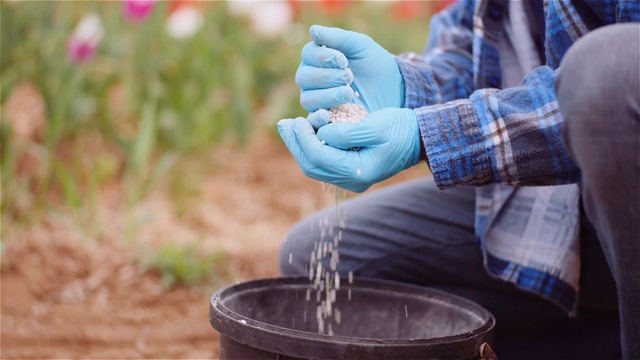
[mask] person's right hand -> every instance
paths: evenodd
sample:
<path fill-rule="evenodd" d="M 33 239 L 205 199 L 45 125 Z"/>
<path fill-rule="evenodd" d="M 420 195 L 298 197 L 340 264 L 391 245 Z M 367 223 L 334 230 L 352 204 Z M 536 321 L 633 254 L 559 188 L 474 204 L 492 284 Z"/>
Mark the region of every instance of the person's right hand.
<path fill-rule="evenodd" d="M 393 56 L 367 35 L 346 30 L 315 25 L 310 28 L 311 41 L 302 49 L 302 62 L 296 74 L 296 83 L 301 89 L 300 103 L 307 111 L 312 112 L 322 108 L 327 109 L 355 100 L 365 106 L 369 112 L 389 107 L 399 108 L 403 106 L 404 98 L 404 83 L 398 66 Z M 354 90 L 358 92 L 359 97 L 355 97 Z"/>
<path fill-rule="evenodd" d="M 329 124 L 329 113 L 323 110 L 313 113 L 307 118 L 284 119 L 278 122 L 278 130 L 285 144 L 296 160 L 305 175 L 318 180 L 333 184 L 353 192 L 363 192 L 371 186 L 417 164 L 420 160 L 422 151 L 421 138 L 417 117 L 413 109 L 386 108 L 372 113 L 356 123 L 335 122 Z"/>

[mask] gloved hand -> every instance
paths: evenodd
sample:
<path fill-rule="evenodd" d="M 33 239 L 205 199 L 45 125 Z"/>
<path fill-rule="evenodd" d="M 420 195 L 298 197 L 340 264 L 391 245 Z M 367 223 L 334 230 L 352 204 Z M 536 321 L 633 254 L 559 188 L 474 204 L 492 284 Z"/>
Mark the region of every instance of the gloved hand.
<path fill-rule="evenodd" d="M 328 123 L 328 112 L 320 111 L 310 115 L 309 120 L 302 117 L 294 119 L 285 119 L 278 122 L 278 130 L 283 140 L 305 174 L 312 178 L 333 184 L 356 193 L 364 191 L 377 182 L 384 180 L 418 163 L 421 155 L 421 143 L 419 129 L 415 112 L 410 109 L 387 108 L 372 113 L 357 123 Z M 314 126 L 319 127 L 318 133 L 314 130 Z M 360 148 L 356 151 L 346 149 Z"/>
<path fill-rule="evenodd" d="M 306 110 L 312 112 L 322 108 L 327 109 L 353 100 L 365 106 L 370 113 L 386 107 L 404 107 L 404 82 L 394 57 L 367 35 L 337 28 L 332 28 L 315 25 L 310 28 L 311 41 L 302 49 L 302 62 L 296 74 L 296 83 L 301 89 L 300 102 Z M 359 93 L 359 97 L 354 97 L 354 90 Z"/>

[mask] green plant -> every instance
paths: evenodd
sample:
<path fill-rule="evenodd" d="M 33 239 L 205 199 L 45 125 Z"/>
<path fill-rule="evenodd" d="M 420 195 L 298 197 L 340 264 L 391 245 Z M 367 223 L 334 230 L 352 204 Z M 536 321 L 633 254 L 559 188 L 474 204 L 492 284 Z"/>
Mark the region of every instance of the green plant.
<path fill-rule="evenodd" d="M 193 242 L 182 245 L 171 242 L 166 242 L 157 249 L 153 250 L 151 256 L 147 258 L 144 265 L 150 270 L 159 273 L 164 284 L 169 288 L 175 285 L 180 284 L 191 286 L 205 282 L 221 283 L 227 280 L 227 254 L 221 250 L 208 255 L 203 255 L 197 242 Z"/>
<path fill-rule="evenodd" d="M 96 213 L 100 193 L 108 183 L 116 182 L 125 194 L 131 232 L 127 237 L 134 239 L 136 224 L 133 208 L 156 186 L 163 185 L 173 199 L 180 199 L 179 211 L 186 211 L 204 172 L 213 170 L 206 156 L 221 143 L 245 144 L 257 129 L 269 128 L 276 137 L 275 122 L 281 118 L 306 115 L 298 101 L 299 91 L 294 82 L 294 75 L 300 60 L 300 50 L 308 38 L 307 29 L 313 23 L 345 27 L 370 34 L 391 52 L 420 51 L 425 39 L 406 34 L 422 33 L 427 26 L 426 16 L 399 24 L 388 19 L 388 4 L 373 2 L 351 2 L 341 14 L 326 14 L 318 11 L 313 2 L 303 2 L 291 28 L 283 37 L 263 37 L 252 29 L 248 18 L 231 15 L 227 3 L 214 1 L 198 3 L 205 15 L 202 27 L 192 38 L 179 40 L 170 37 L 164 30 L 168 2 L 159 2 L 151 17 L 144 22 L 129 22 L 122 16 L 121 2 L 10 2 L 0 1 L 0 101 L 4 104 L 18 83 L 27 82 L 36 86 L 45 103 L 46 122 L 41 139 L 27 143 L 13 139 L 7 116 L 3 113 L 1 122 L 2 218 L 23 221 L 51 207 L 64 206 L 83 214 Z M 89 62 L 78 64 L 68 61 L 65 54 L 67 39 L 80 19 L 88 13 L 98 13 L 104 25 L 104 37 L 96 56 Z M 177 181 L 165 180 L 175 168 L 180 169 L 184 163 L 201 165 L 201 169 Z M 20 162 L 25 154 L 38 157 L 38 172 L 20 172 Z"/>

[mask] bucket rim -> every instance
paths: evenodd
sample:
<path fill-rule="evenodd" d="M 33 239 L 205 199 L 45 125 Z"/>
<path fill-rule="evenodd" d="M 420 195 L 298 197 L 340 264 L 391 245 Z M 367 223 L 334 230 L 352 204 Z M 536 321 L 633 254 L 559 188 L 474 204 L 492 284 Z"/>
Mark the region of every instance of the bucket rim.
<path fill-rule="evenodd" d="M 298 344 L 287 349 L 286 356 L 305 357 L 305 352 L 300 345 L 301 342 L 323 353 L 314 352 L 314 357 L 339 358 L 342 351 L 336 348 L 376 348 L 376 357 L 385 358 L 385 353 L 392 354 L 398 349 L 425 348 L 438 351 L 454 348 L 473 346 L 474 356 L 479 355 L 479 346 L 486 342 L 492 343 L 496 320 L 490 312 L 471 300 L 437 289 L 387 280 L 355 277 L 354 283 L 343 287 L 353 286 L 357 283 L 357 288 L 384 289 L 414 294 L 424 294 L 436 299 L 446 299 L 445 305 L 454 306 L 482 320 L 483 325 L 475 329 L 459 334 L 441 337 L 421 339 L 380 339 L 323 334 L 293 329 L 255 320 L 231 310 L 222 301 L 229 292 L 268 287 L 292 285 L 309 286 L 308 277 L 268 277 L 240 282 L 223 287 L 213 293 L 210 299 L 210 325 L 222 335 L 240 343 L 271 352 L 282 353 L 285 343 Z"/>

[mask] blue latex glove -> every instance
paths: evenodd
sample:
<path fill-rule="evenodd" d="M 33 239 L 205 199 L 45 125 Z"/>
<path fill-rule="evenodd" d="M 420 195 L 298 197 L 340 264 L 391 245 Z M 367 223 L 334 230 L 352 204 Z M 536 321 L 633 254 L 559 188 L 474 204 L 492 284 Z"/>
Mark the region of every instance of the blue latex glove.
<path fill-rule="evenodd" d="M 278 122 L 279 133 L 305 175 L 315 179 L 330 183 L 351 191 L 358 192 L 364 191 L 377 182 L 384 180 L 418 163 L 421 155 L 421 139 L 416 115 L 413 110 L 388 108 L 372 113 L 357 123 L 328 123 L 328 112 L 322 110 L 312 114 L 307 118 L 285 119 Z M 314 127 L 320 127 L 316 134 Z M 345 149 L 360 148 L 356 151 Z"/>
<path fill-rule="evenodd" d="M 306 110 L 312 112 L 322 108 L 328 109 L 341 104 L 354 101 L 365 106 L 370 113 L 386 107 L 404 107 L 404 83 L 398 66 L 393 56 L 368 36 L 360 33 L 345 30 L 314 25 L 309 30 L 312 40 L 302 49 L 302 62 L 296 74 L 296 83 L 301 89 L 300 102 Z M 354 90 L 359 93 L 359 97 L 354 96 Z"/>

